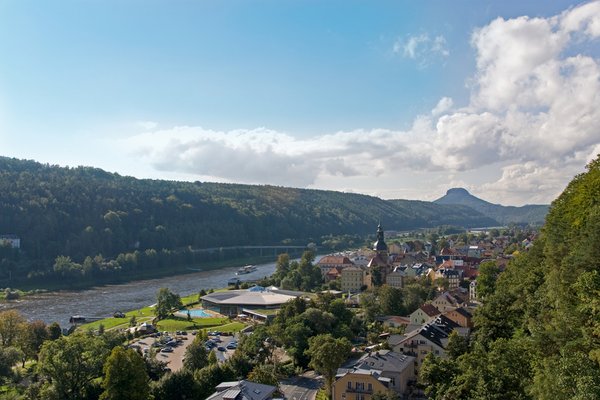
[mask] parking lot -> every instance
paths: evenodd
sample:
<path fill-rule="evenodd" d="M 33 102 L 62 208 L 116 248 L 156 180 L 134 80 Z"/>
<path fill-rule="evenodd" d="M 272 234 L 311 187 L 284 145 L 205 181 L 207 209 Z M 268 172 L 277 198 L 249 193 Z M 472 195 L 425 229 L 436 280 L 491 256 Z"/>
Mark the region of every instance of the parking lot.
<path fill-rule="evenodd" d="M 135 348 L 139 347 L 143 354 L 149 353 L 152 347 L 157 351 L 156 358 L 167 363 L 168 368 L 172 371 L 179 371 L 183 366 L 183 361 L 187 347 L 196 337 L 191 332 L 179 333 L 174 332 L 172 333 L 164 333 L 157 337 L 147 337 L 134 341 L 130 346 Z M 208 338 L 215 343 L 211 350 L 215 352 L 218 362 L 223 362 L 231 356 L 235 350 L 226 348 L 231 342 L 236 341 L 235 337 L 229 336 L 212 335 Z M 171 346 L 166 346 L 167 337 L 173 341 Z M 163 349 L 166 347 L 171 347 L 173 352 L 168 352 Z M 219 350 L 221 347 L 224 351 Z"/>

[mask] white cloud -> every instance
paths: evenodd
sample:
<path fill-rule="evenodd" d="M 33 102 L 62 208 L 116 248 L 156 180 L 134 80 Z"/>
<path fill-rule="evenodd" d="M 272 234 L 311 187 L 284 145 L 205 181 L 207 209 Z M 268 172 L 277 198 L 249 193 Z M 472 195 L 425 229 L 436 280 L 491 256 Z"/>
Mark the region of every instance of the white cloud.
<path fill-rule="evenodd" d="M 406 58 L 415 60 L 420 68 L 424 68 L 428 66 L 438 59 L 448 57 L 450 53 L 447 47 L 447 41 L 443 35 L 439 35 L 431 39 L 427 33 L 422 33 L 422 34 L 410 36 L 406 39 L 397 39 L 392 46 L 392 51 L 395 53 L 401 54 Z"/>
<path fill-rule="evenodd" d="M 454 103 L 453 102 L 452 98 L 446 97 L 444 97 L 440 99 L 438 103 L 431 112 L 432 116 L 437 116 L 444 113 L 448 112 L 452 107 Z"/>
<path fill-rule="evenodd" d="M 155 129 L 158 125 L 159 124 L 153 121 L 139 121 L 134 124 L 138 127 L 146 130 L 150 130 Z"/>
<path fill-rule="evenodd" d="M 420 185 L 423 199 L 428 188 L 419 179 L 426 179 L 436 191 L 444 184 L 463 183 L 476 192 L 489 194 L 489 200 L 507 204 L 550 202 L 574 175 L 583 171 L 584 164 L 600 152 L 600 65 L 598 59 L 578 51 L 600 35 L 600 1 L 576 7 L 550 18 L 521 17 L 507 20 L 499 18 L 474 32 L 471 41 L 476 53 L 477 69 L 469 103 L 458 108 L 449 97 L 440 99 L 429 114 L 416 117 L 411 127 L 404 132 L 380 129 L 339 132 L 303 139 L 263 128 L 227 131 L 214 131 L 196 127 L 179 127 L 142 133 L 129 138 L 126 144 L 160 170 L 181 172 L 233 181 L 294 186 L 316 186 L 376 193 L 409 193 L 401 185 Z M 394 51 L 414 60 L 433 54 L 445 56 L 445 39 L 423 34 L 395 44 Z M 489 170 L 489 164 L 495 165 L 498 177 L 480 177 L 476 183 L 470 178 L 483 168 Z"/>

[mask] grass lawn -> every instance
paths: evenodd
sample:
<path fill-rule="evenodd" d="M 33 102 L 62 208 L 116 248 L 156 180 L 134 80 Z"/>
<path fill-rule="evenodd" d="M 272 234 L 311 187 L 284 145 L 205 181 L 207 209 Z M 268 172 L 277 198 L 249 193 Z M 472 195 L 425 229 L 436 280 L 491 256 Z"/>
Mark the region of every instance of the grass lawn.
<path fill-rule="evenodd" d="M 239 322 L 232 322 L 227 324 L 220 326 L 218 330 L 222 332 L 238 332 L 242 329 L 246 327 L 246 324 Z"/>
<path fill-rule="evenodd" d="M 230 323 L 228 318 L 193 318 L 190 322 L 185 318 L 175 317 L 171 317 L 157 322 L 157 329 L 161 331 L 194 330 L 198 330 L 208 328 L 219 327 L 219 330 L 229 332 L 236 332 L 244 328 L 245 324 L 237 322 Z M 101 324 L 106 329 L 124 329 L 128 328 L 131 317 L 135 315 L 137 324 L 144 322 L 149 322 L 153 320 L 155 316 L 153 307 L 148 306 L 137 310 L 133 310 L 125 313 L 125 318 L 117 318 L 111 317 L 81 325 L 79 328 L 84 331 L 90 329 L 97 330 Z M 182 298 L 182 304 L 188 304 L 197 303 L 198 294 L 193 294 Z"/>
<path fill-rule="evenodd" d="M 163 331 L 190 330 L 196 330 L 211 327 L 215 327 L 220 326 L 229 322 L 229 318 L 197 318 L 190 321 L 184 318 L 173 317 L 158 321 L 157 326 L 158 330 Z"/>

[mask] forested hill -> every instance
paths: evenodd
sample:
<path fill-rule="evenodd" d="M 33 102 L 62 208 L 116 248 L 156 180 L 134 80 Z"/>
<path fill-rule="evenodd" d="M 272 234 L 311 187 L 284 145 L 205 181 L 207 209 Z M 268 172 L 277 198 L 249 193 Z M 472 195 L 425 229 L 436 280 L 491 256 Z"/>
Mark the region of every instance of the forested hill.
<path fill-rule="evenodd" d="M 467 226 L 486 226 L 497 222 L 465 208 L 410 201 L 390 202 L 370 196 L 329 191 L 297 189 L 269 186 L 141 180 L 86 167 L 66 168 L 15 159 L 0 157 L 0 234 L 17 234 L 21 239 L 23 254 L 34 260 L 52 260 L 59 255 L 66 255 L 79 262 L 85 257 L 100 254 L 107 258 L 134 249 L 172 249 L 188 246 L 199 248 L 218 246 L 280 244 L 282 240 L 303 245 L 329 234 L 364 234 L 373 232 L 380 220 L 386 229 L 400 230 L 448 224 Z"/>
<path fill-rule="evenodd" d="M 549 208 L 549 205 L 525 205 L 520 207 L 510 206 L 504 206 L 488 202 L 470 194 L 465 188 L 452 188 L 447 191 L 446 195 L 434 201 L 435 204 L 454 205 L 461 205 L 469 207 L 487 216 L 496 220 L 502 224 L 519 223 L 528 223 L 534 225 L 542 225 Z"/>
<path fill-rule="evenodd" d="M 477 290 L 484 304 L 475 314 L 475 339 L 468 347 L 456 350 L 449 361 L 429 357 L 422 366 L 421 377 L 432 399 L 536 399 L 569 400 L 600 399 L 600 259 L 597 254 L 600 247 L 600 156 L 588 165 L 588 172 L 577 176 L 552 204 L 541 235 L 535 242 L 532 249 L 517 257 L 499 277 L 490 270 L 478 278 Z"/>

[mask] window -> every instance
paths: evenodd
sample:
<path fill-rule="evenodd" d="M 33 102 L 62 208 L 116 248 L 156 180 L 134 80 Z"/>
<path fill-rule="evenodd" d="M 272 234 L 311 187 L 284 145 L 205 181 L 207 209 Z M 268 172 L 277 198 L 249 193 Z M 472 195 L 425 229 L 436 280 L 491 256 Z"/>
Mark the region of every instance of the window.
<path fill-rule="evenodd" d="M 348 381 L 347 386 L 348 389 L 352 389 L 352 382 L 350 381 Z"/>
<path fill-rule="evenodd" d="M 389 378 L 391 379 L 391 385 L 394 386 L 395 386 L 395 378 L 393 377 Z"/>
<path fill-rule="evenodd" d="M 368 385 L 368 391 L 372 391 L 373 389 L 372 390 L 372 385 L 370 382 Z"/>

